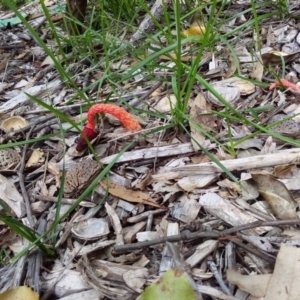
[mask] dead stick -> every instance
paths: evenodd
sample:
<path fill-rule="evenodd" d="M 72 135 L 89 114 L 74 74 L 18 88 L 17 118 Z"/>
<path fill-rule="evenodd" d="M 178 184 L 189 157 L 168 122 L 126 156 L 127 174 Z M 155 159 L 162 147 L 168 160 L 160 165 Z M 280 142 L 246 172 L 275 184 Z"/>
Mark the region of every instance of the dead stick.
<path fill-rule="evenodd" d="M 24 200 L 26 209 L 26 214 L 31 228 L 33 228 L 35 224 L 35 222 L 32 215 L 31 205 L 26 189 L 24 181 L 24 172 L 26 156 L 26 152 L 28 148 L 28 144 L 25 144 L 23 149 L 21 163 L 18 173 L 20 186 Z M 30 140 L 30 136 L 35 126 L 32 126 L 26 136 L 26 140 Z"/>
<path fill-rule="evenodd" d="M 266 222 L 258 221 L 228 229 L 221 232 L 215 232 L 217 231 L 208 232 L 183 233 L 179 235 L 170 236 L 143 242 L 134 243 L 125 245 L 115 246 L 113 251 L 117 253 L 130 251 L 151 246 L 164 243 L 168 241 L 169 242 L 187 241 L 194 240 L 200 238 L 218 238 L 226 236 L 240 231 L 257 227 L 268 226 L 296 225 L 300 225 L 300 219 L 293 219 L 289 220 L 267 221 Z"/>

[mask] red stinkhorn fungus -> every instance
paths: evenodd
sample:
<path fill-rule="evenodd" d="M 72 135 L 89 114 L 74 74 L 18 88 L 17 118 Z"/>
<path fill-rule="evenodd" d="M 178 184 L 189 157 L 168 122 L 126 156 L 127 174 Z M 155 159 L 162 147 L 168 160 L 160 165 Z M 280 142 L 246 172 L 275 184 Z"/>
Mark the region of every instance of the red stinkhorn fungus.
<path fill-rule="evenodd" d="M 286 88 L 290 88 L 292 90 L 296 91 L 300 91 L 300 90 L 297 85 L 294 84 L 283 78 L 281 79 L 276 81 L 270 85 L 269 90 L 271 90 L 278 86 L 282 86 Z"/>
<path fill-rule="evenodd" d="M 108 113 L 114 116 L 121 121 L 124 127 L 128 130 L 136 131 L 141 130 L 141 127 L 134 117 L 121 107 L 111 104 L 96 104 L 91 107 L 88 112 L 87 117 L 87 123 L 82 132 L 86 137 L 90 141 L 94 139 L 97 135 L 94 118 L 95 114 L 102 113 Z M 87 144 L 85 139 L 82 134 L 79 138 L 76 148 L 77 151 L 82 151 L 86 148 Z"/>

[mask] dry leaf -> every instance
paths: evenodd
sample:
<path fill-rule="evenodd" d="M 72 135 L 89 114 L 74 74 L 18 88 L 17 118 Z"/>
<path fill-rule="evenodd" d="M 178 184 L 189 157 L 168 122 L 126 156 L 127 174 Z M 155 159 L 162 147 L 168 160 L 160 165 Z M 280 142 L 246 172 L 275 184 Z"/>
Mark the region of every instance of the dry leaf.
<path fill-rule="evenodd" d="M 142 293 L 143 290 L 142 289 L 143 285 L 146 283 L 146 279 L 148 274 L 148 270 L 145 268 L 139 268 L 141 269 L 134 270 L 130 270 L 124 273 L 123 275 L 123 279 L 126 284 L 132 289 L 138 293 Z"/>
<path fill-rule="evenodd" d="M 130 202 L 147 204 L 156 207 L 160 207 L 160 205 L 153 199 L 147 195 L 147 194 L 140 191 L 135 191 L 127 189 L 119 185 L 114 182 L 110 182 L 108 188 L 106 183 L 106 179 L 100 181 L 100 184 L 103 188 L 108 189 L 108 192 L 113 195 L 120 198 Z"/>
<path fill-rule="evenodd" d="M 1 174 L 0 175 L 0 199 L 2 199 L 12 210 L 16 215 L 19 218 L 25 215 L 26 211 L 25 209 L 25 205 L 23 201 L 23 198 L 18 191 L 13 183 L 6 178 L 6 177 Z"/>
<path fill-rule="evenodd" d="M 29 287 L 25 286 L 21 286 L 9 290 L 2 293 L 0 293 L 0 299 L 3 300 L 37 300 L 39 299 L 39 295 L 35 292 L 30 289 Z"/>
<path fill-rule="evenodd" d="M 156 110 L 163 113 L 167 113 L 171 111 L 171 109 L 175 107 L 177 100 L 176 96 L 173 93 L 172 95 L 168 95 L 160 99 L 154 107 L 155 109 Z"/>
<path fill-rule="evenodd" d="M 226 278 L 229 282 L 238 286 L 238 288 L 250 294 L 254 297 L 264 297 L 266 293 L 268 285 L 272 275 L 271 274 L 255 275 L 242 275 L 234 270 L 232 269 L 228 269 L 226 273 Z"/>
<path fill-rule="evenodd" d="M 203 26 L 196 26 L 189 28 L 184 31 L 183 34 L 186 37 L 198 35 L 204 35 L 206 31 L 206 28 Z"/>
<path fill-rule="evenodd" d="M 38 148 L 33 151 L 29 159 L 26 164 L 26 167 L 35 167 L 40 166 L 40 164 L 44 162 L 45 158 L 43 157 L 45 153 Z"/>
<path fill-rule="evenodd" d="M 264 66 L 261 61 L 260 58 L 255 64 L 254 62 L 252 73 L 251 71 L 250 77 L 258 81 L 262 81 L 262 78 L 264 70 Z"/>
<path fill-rule="evenodd" d="M 281 219 L 287 219 L 298 218 L 296 211 L 296 204 L 297 204 L 292 195 L 288 190 L 284 184 L 278 180 L 274 176 L 267 174 L 251 174 L 252 178 L 256 182 L 259 192 L 269 204 L 275 216 Z"/>
<path fill-rule="evenodd" d="M 300 273 L 300 249 L 293 247 L 288 247 L 282 243 L 280 249 L 280 250 L 277 256 L 276 261 L 275 268 L 272 276 L 269 283 L 265 298 L 265 300 L 278 300 L 276 299 L 285 300 L 295 300 L 299 299 L 300 291 L 299 279 Z"/>
<path fill-rule="evenodd" d="M 283 165 L 275 166 L 274 168 L 273 175 L 277 177 L 282 178 L 286 177 L 287 175 L 291 173 L 292 170 L 295 166 L 292 164 L 288 165 Z"/>

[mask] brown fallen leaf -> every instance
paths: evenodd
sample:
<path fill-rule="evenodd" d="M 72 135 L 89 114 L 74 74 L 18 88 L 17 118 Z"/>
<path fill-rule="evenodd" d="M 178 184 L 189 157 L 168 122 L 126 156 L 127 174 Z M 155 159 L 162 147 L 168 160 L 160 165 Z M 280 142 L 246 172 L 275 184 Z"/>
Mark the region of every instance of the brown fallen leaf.
<path fill-rule="evenodd" d="M 298 218 L 296 211 L 296 206 L 297 204 L 292 195 L 283 183 L 278 180 L 273 176 L 268 174 L 251 174 L 252 178 L 256 182 L 259 192 L 263 198 L 267 201 L 271 208 L 274 213 L 274 215 L 280 219 L 289 219 Z"/>
<path fill-rule="evenodd" d="M 274 169 L 273 174 L 275 177 L 282 178 L 286 177 L 287 175 L 291 173 L 292 170 L 295 166 L 292 164 L 288 164 L 290 165 L 283 165 L 275 166 Z"/>
<path fill-rule="evenodd" d="M 130 202 L 147 204 L 156 207 L 161 207 L 156 201 L 147 195 L 147 194 L 140 191 L 135 191 L 127 189 L 121 186 L 116 183 L 111 181 L 109 184 L 109 187 L 107 187 L 106 179 L 100 180 L 100 184 L 103 188 L 108 189 L 108 192 L 113 195 L 120 198 Z"/>

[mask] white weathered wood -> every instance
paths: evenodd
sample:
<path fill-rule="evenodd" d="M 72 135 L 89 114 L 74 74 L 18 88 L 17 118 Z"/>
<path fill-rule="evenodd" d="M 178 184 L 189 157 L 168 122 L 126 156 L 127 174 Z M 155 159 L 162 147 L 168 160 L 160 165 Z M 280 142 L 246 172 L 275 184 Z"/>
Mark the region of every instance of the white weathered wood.
<path fill-rule="evenodd" d="M 199 245 L 196 249 L 195 253 L 186 260 L 186 261 L 192 268 L 195 266 L 209 254 L 216 249 L 217 245 L 218 245 L 218 241 L 214 240 L 208 240 L 203 243 Z"/>
<path fill-rule="evenodd" d="M 116 162 L 123 162 L 134 161 L 142 159 L 160 158 L 161 157 L 175 156 L 189 153 L 193 153 L 194 151 L 193 147 L 191 143 L 186 143 L 182 144 L 177 144 L 160 147 L 154 147 L 136 150 L 128 152 L 123 153 Z M 118 154 L 115 154 L 101 159 L 102 164 L 108 164 L 114 160 Z"/>
<path fill-rule="evenodd" d="M 106 202 L 105 204 L 105 208 L 108 215 L 108 217 L 113 228 L 115 232 L 116 236 L 116 245 L 124 245 L 123 231 L 122 228 L 121 223 L 114 209 Z"/>
<path fill-rule="evenodd" d="M 142 221 L 138 223 L 137 223 L 132 226 L 126 227 L 123 230 L 124 238 L 124 242 L 127 243 L 131 243 L 135 238 L 137 233 L 145 229 L 146 227 L 147 222 L 146 221 Z"/>
<path fill-rule="evenodd" d="M 284 164 L 299 163 L 300 159 L 300 148 L 294 148 L 292 149 L 282 150 L 275 154 L 261 155 L 238 159 L 224 160 L 220 162 L 224 167 L 231 171 L 236 170 L 241 170 L 257 168 L 269 167 Z M 164 178 L 181 178 L 185 176 L 193 176 L 203 174 L 208 174 L 221 173 L 224 171 L 213 162 L 206 162 L 208 163 L 195 164 L 187 165 L 183 167 L 173 168 L 169 173 L 161 174 L 157 174 L 152 176 L 153 180 L 157 181 L 162 180 L 167 180 Z"/>
<path fill-rule="evenodd" d="M 196 219 L 200 210 L 201 206 L 198 201 L 197 201 L 191 196 L 185 195 L 185 194 L 177 198 L 177 202 L 174 206 L 171 212 L 172 217 L 183 222 L 188 224 Z"/>
<path fill-rule="evenodd" d="M 173 259 L 171 251 L 168 248 L 166 244 L 162 252 L 162 258 L 160 263 L 159 274 L 160 275 L 161 275 L 168 270 L 173 267 Z M 170 223 L 169 221 L 167 229 L 167 236 L 178 235 L 179 233 L 179 227 L 178 223 Z"/>
<path fill-rule="evenodd" d="M 190 192 L 196 189 L 197 188 L 202 188 L 217 180 L 218 178 L 218 174 L 205 174 L 203 175 L 198 175 L 185 177 L 181 179 L 177 182 L 177 185 L 182 189 L 188 192 Z"/>
<path fill-rule="evenodd" d="M 1 174 L 0 175 L 0 197 L 11 209 L 15 214 L 19 218 L 24 216 L 26 212 L 24 200 L 23 198 L 16 188 L 13 182 Z"/>
<path fill-rule="evenodd" d="M 197 285 L 197 289 L 199 293 L 201 293 L 213 296 L 219 298 L 217 299 L 228 300 L 238 300 L 238 299 L 232 296 L 229 296 L 220 291 L 215 288 L 208 286 L 201 285 Z"/>
<path fill-rule="evenodd" d="M 28 101 L 30 98 L 25 94 L 27 94 L 41 98 L 46 95 L 50 95 L 60 88 L 61 84 L 61 80 L 56 80 L 47 84 L 34 86 L 29 88 L 21 93 L 15 97 L 14 97 L 0 106 L 0 113 L 5 113 L 10 111 L 19 105 L 21 105 Z"/>
<path fill-rule="evenodd" d="M 251 214 L 238 208 L 229 201 L 225 199 L 214 193 L 208 193 L 202 196 L 201 196 L 199 201 L 200 205 L 202 205 L 204 209 L 213 215 L 222 220 L 226 223 L 233 226 L 237 226 L 254 222 L 259 220 Z M 259 227 L 253 229 L 247 230 L 242 232 L 250 235 L 261 234 L 265 232 L 271 228 Z"/>
<path fill-rule="evenodd" d="M 129 41 L 133 42 L 142 38 L 154 28 L 155 24 L 152 18 L 154 17 L 159 23 L 161 18 L 164 12 L 164 8 L 168 7 L 171 3 L 171 1 L 169 0 L 163 0 L 165 1 L 160 0 L 156 0 L 154 4 L 151 9 L 151 15 L 147 14 L 144 19 L 141 23 L 137 31 L 133 34 L 131 40 Z"/>

